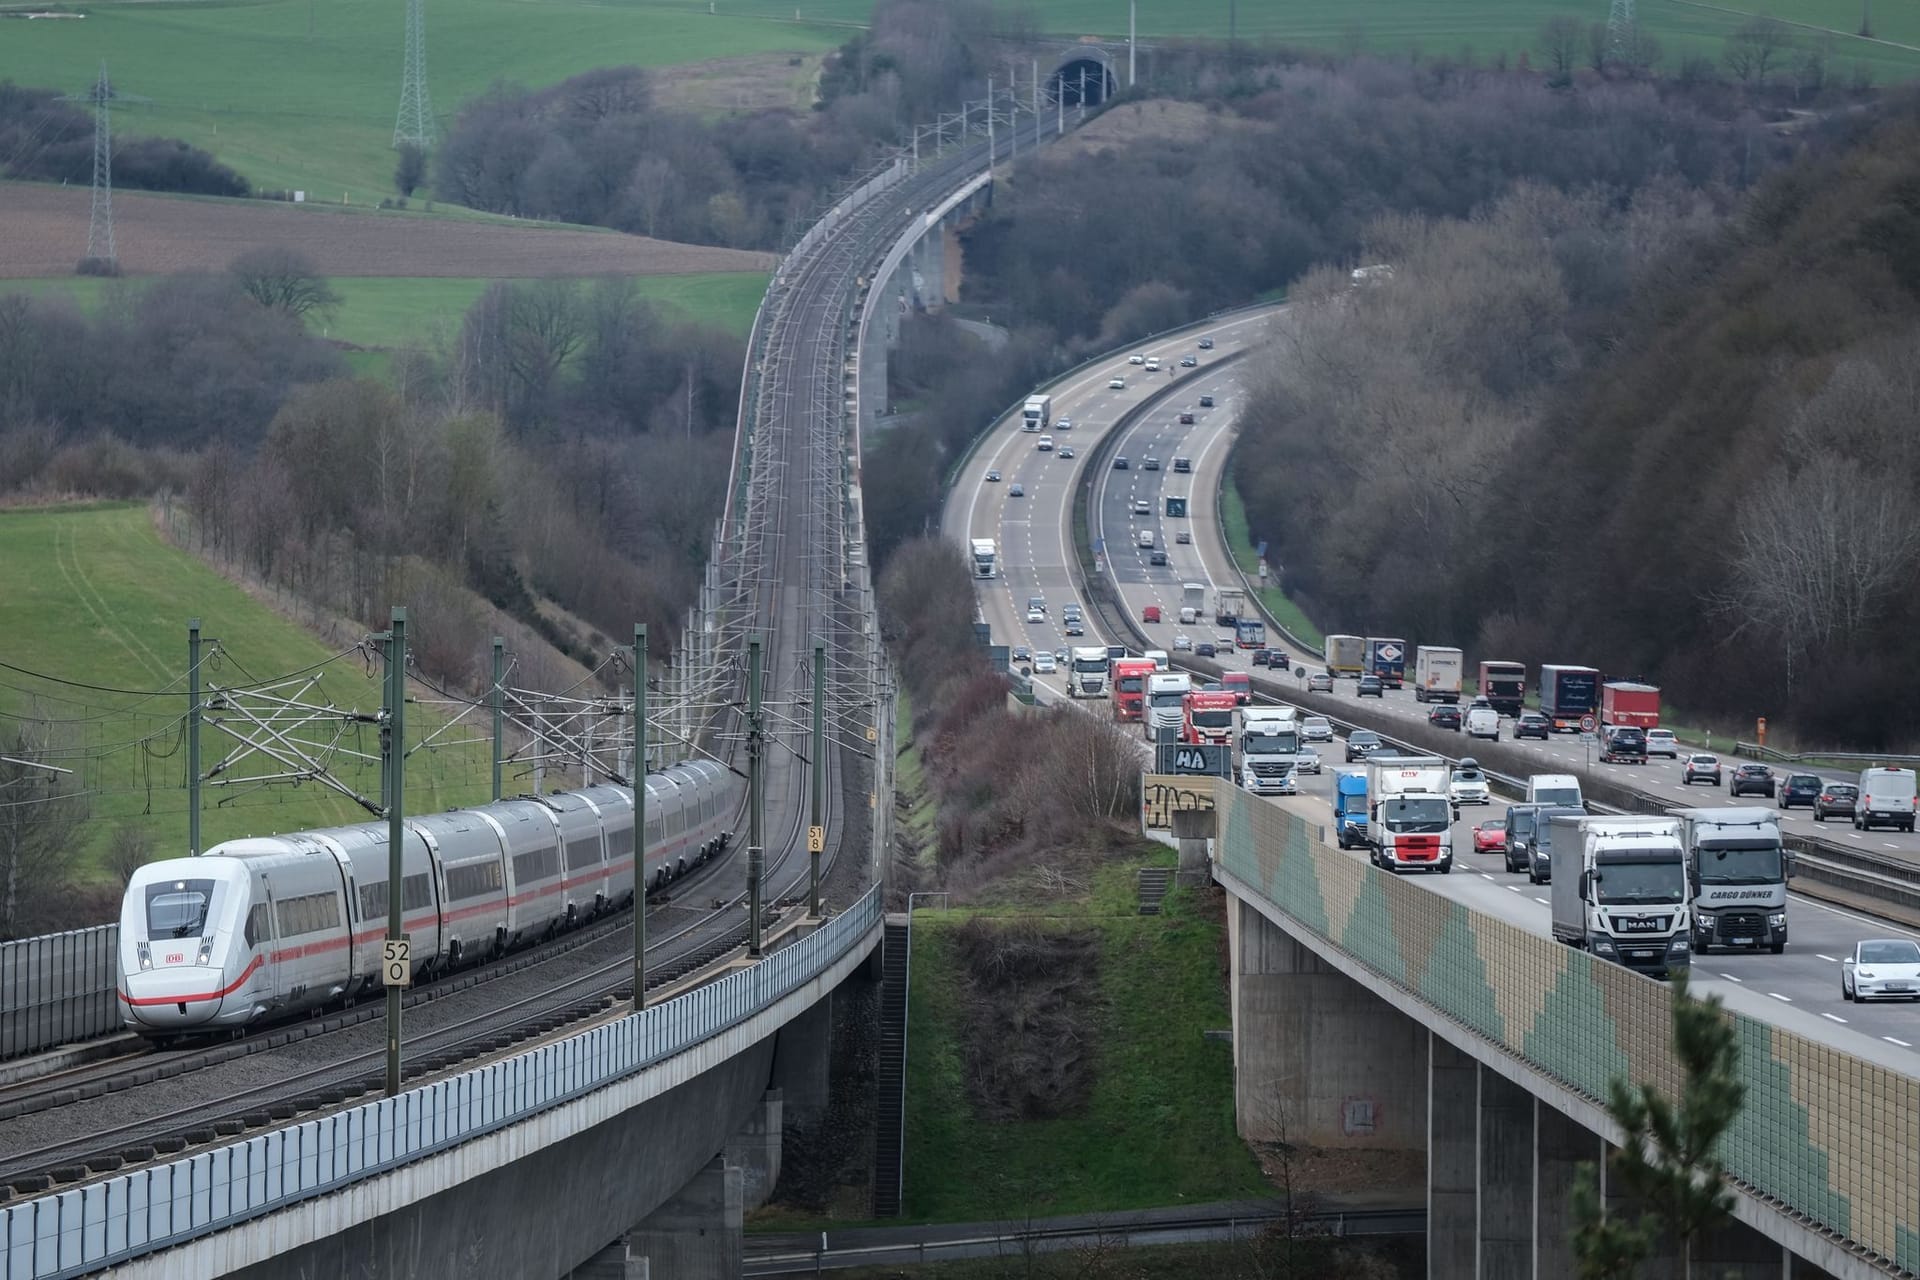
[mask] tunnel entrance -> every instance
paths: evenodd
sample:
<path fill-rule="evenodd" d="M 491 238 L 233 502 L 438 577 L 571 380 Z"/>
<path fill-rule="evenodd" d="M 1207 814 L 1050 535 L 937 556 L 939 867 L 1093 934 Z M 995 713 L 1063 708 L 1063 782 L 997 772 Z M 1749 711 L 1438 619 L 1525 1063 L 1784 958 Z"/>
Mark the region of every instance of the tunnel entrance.
<path fill-rule="evenodd" d="M 1104 61 L 1091 57 L 1083 57 L 1067 62 L 1055 72 L 1049 84 L 1050 100 L 1060 102 L 1067 106 L 1097 106 L 1109 99 L 1118 88 L 1113 75 Z"/>

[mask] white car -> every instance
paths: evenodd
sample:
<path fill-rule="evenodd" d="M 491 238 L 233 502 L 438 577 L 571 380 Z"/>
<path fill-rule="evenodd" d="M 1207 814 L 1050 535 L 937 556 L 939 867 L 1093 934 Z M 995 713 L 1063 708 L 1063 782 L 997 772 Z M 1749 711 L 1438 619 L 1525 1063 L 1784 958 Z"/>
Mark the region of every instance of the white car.
<path fill-rule="evenodd" d="M 1908 939 L 1861 940 L 1842 961 L 1841 989 L 1844 1000 L 1864 1002 L 1875 998 L 1920 999 L 1920 944 Z"/>
<path fill-rule="evenodd" d="M 1333 729 L 1329 720 L 1322 716 L 1311 716 L 1304 719 L 1301 724 L 1301 737 L 1303 742 L 1331 742 L 1333 738 Z"/>
<path fill-rule="evenodd" d="M 1193 647 L 1193 642 L 1190 636 L 1181 632 L 1174 637 L 1173 645 L 1174 651 L 1191 652 Z"/>
<path fill-rule="evenodd" d="M 1136 366 L 1146 364 L 1146 356 L 1141 353 L 1137 353 L 1130 356 L 1128 363 Z"/>
<path fill-rule="evenodd" d="M 1056 660 L 1053 654 L 1043 651 L 1034 655 L 1032 664 L 1035 674 L 1051 674 L 1056 672 L 1057 668 Z"/>
<path fill-rule="evenodd" d="M 1109 389 L 1120 390 L 1124 390 L 1126 386 L 1124 377 L 1117 376 L 1110 379 L 1108 385 Z"/>
<path fill-rule="evenodd" d="M 1029 608 L 1026 614 L 1026 621 L 1030 624 L 1039 624 L 1046 622 L 1046 614 L 1041 610 L 1034 608 Z"/>
<path fill-rule="evenodd" d="M 1669 729 L 1648 729 L 1645 734 L 1646 744 L 1646 753 L 1648 757 L 1659 755 L 1672 759 L 1678 759 L 1678 744 L 1674 732 Z"/>
<path fill-rule="evenodd" d="M 1452 771 L 1449 786 L 1450 799 L 1455 806 L 1469 804 L 1482 805 L 1491 803 L 1491 795 L 1485 775 L 1476 767 L 1460 767 Z"/>

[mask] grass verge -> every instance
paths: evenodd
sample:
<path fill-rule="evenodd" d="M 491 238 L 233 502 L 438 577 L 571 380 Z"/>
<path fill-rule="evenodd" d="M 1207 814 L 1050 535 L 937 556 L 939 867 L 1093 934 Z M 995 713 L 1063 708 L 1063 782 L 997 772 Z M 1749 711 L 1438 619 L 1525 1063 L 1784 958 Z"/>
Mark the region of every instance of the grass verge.
<path fill-rule="evenodd" d="M 1259 558 L 1250 535 L 1246 508 L 1236 485 L 1230 476 L 1223 481 L 1220 504 L 1222 526 L 1229 550 L 1239 568 L 1251 578 L 1258 573 Z M 1323 646 L 1325 637 L 1300 608 L 1277 587 L 1256 588 L 1256 594 L 1270 615 L 1294 635 L 1318 648 Z"/>
<path fill-rule="evenodd" d="M 186 849 L 188 824 L 185 729 L 188 616 L 200 617 L 203 637 L 219 640 L 222 657 L 203 663 L 205 682 L 233 686 L 327 663 L 334 650 L 160 536 L 145 505 L 106 504 L 0 512 L 0 598 L 7 601 L 5 660 L 12 668 L 0 675 L 0 732 L 26 727 L 36 740 L 50 733 L 57 764 L 69 768 L 89 807 L 74 858 L 78 880 L 99 884 L 109 877 L 100 858 L 118 821 L 133 820 L 153 836 L 156 856 L 180 856 Z M 203 788 L 202 843 L 367 820 L 372 816 L 350 799 L 316 783 L 265 788 L 240 785 Z M 407 764 L 407 809 L 428 813 L 489 798 L 491 746 L 467 745 L 474 733 L 456 727 L 440 749 L 413 753 Z M 320 679 L 303 700 L 366 712 L 380 707 L 379 672 L 354 656 L 319 667 Z M 344 727 L 341 747 L 373 756 L 371 762 L 335 755 L 331 764 L 347 786 L 378 802 L 378 733 L 372 724 Z M 408 739 L 416 743 L 445 722 L 438 709 L 417 704 L 408 715 Z M 203 768 L 210 768 L 236 746 L 233 738 L 209 726 L 202 731 Z M 235 777 L 265 772 L 260 756 L 237 763 Z M 303 735 L 317 741 L 333 738 L 336 725 L 326 723 Z M 128 691 L 164 691 L 144 698 Z"/>
<path fill-rule="evenodd" d="M 1271 1194 L 1252 1154 L 1234 1132 L 1231 1046 L 1202 1036 L 1231 1023 L 1219 960 L 1222 926 L 1204 916 L 1204 898 L 1177 891 L 1157 918 L 1135 914 L 1135 867 L 1145 862 L 1172 863 L 1172 851 L 1158 850 L 1100 868 L 1073 898 L 1055 897 L 1041 927 L 1093 932 L 1099 940 L 1099 987 L 1091 997 L 1095 1064 L 1089 1098 L 1075 1112 L 1040 1120 L 984 1121 L 969 1101 L 956 931 L 971 916 L 1035 918 L 1028 911 L 989 908 L 916 914 L 913 944 L 908 1080 L 905 1218 L 927 1221 L 1017 1220 L 1055 1214 L 1120 1210 Z"/>

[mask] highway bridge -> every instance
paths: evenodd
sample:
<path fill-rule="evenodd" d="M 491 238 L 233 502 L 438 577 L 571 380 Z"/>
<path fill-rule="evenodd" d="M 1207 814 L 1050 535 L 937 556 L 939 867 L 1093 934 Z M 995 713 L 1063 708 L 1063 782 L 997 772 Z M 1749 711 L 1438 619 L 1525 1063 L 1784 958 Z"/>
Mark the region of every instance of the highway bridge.
<path fill-rule="evenodd" d="M 1467 825 L 1504 811 L 1503 801 L 1465 816 L 1455 832 L 1456 874 L 1397 877 L 1332 844 L 1328 776 L 1307 779 L 1301 796 L 1263 800 L 1217 779 L 1147 777 L 1147 810 L 1164 832 L 1167 808 L 1193 807 L 1211 815 L 1211 875 L 1229 894 L 1238 1125 L 1248 1138 L 1426 1149 L 1432 1275 L 1549 1275 L 1569 1272 L 1567 1194 L 1573 1169 L 1619 1136 L 1602 1105 L 1614 1076 L 1677 1089 L 1665 987 L 1551 940 L 1546 893 L 1490 855 L 1473 856 Z M 949 498 L 943 527 L 954 540 L 992 536 L 1000 543 L 1001 577 L 975 584 L 995 642 L 1043 650 L 1094 642 L 1172 650 L 1182 630 L 1195 642 L 1214 639 L 1211 615 L 1184 629 L 1176 620 L 1182 582 L 1243 586 L 1222 535 L 1217 497 L 1236 416 L 1258 347 L 1288 316 L 1277 308 L 1235 313 L 1110 352 L 1049 387 L 1075 457 L 1040 451 L 1011 412 L 974 451 Z M 1697 956 L 1694 989 L 1723 999 L 1738 1029 L 1748 1104 L 1724 1151 L 1739 1188 L 1736 1226 L 1698 1243 L 1691 1264 L 1716 1274 L 1876 1276 L 1920 1274 L 1920 1030 L 1909 1007 L 1843 1004 L 1837 959 L 1858 937 L 1920 935 L 1843 903 L 1795 893 L 1787 953 Z M 1577 743 L 1467 743 L 1429 726 L 1409 695 L 1385 701 L 1306 693 L 1300 680 L 1253 668 L 1260 695 L 1381 731 L 1420 749 L 1475 756 L 1509 772 L 1585 772 L 1589 788 L 1667 805 L 1725 803 L 1724 793 L 1678 787 L 1678 765 L 1586 767 Z M 1062 604 L 1089 605 L 1084 641 L 1060 632 Z M 1065 674 L 1032 677 L 1041 701 L 1065 701 Z M 1874 834 L 1891 858 L 1920 852 L 1912 836 Z M 1208 676 L 1247 662 L 1230 648 L 1219 662 L 1185 661 Z M 1046 619 L 1029 622 L 1024 603 L 1033 594 L 1048 599 Z M 1186 519 L 1166 517 L 1166 495 L 1190 497 Z M 1861 841 L 1822 830 L 1836 858 Z M 1138 529 L 1151 528 L 1165 565 L 1138 544 Z M 1813 841 L 1816 829 L 1794 816 L 1783 825 Z M 1148 375 L 1130 356 L 1157 357 L 1163 372 Z M 1090 545 L 1074 543 L 1076 498 Z M 1166 622 L 1140 623 L 1146 605 L 1161 605 Z M 1322 750 L 1331 766 L 1344 758 L 1339 738 Z M 1658 1274 L 1680 1274 L 1686 1263 L 1668 1257 Z"/>

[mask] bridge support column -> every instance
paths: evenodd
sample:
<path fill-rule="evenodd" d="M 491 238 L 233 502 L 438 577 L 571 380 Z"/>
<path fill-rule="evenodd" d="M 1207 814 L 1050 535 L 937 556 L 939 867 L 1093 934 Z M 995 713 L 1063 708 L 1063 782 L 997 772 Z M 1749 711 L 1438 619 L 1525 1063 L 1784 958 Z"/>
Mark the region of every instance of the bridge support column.
<path fill-rule="evenodd" d="M 1477 1263 L 1480 1160 L 1479 1063 L 1444 1039 L 1430 1033 L 1427 1112 L 1428 1124 L 1428 1200 L 1427 1251 L 1429 1280 L 1479 1275 Z"/>
<path fill-rule="evenodd" d="M 780 1029 L 777 1036 L 771 1083 L 783 1096 L 786 1121 L 799 1126 L 812 1125 L 824 1115 L 830 1100 L 834 1000 L 829 996 Z"/>
<path fill-rule="evenodd" d="M 770 1199 L 779 1179 L 782 1161 L 784 1103 L 781 1089 L 768 1090 L 725 1146 L 722 1157 L 727 1166 L 740 1169 L 742 1210 L 751 1210 L 762 1206 Z"/>
<path fill-rule="evenodd" d="M 741 1274 L 743 1263 L 743 1198 L 741 1169 L 727 1164 L 723 1157 L 716 1157 L 675 1195 L 633 1228 L 628 1237 L 629 1257 L 644 1258 L 654 1274 L 688 1280 L 733 1280 Z"/>
<path fill-rule="evenodd" d="M 1228 914 L 1237 1126 L 1249 1141 L 1301 1143 L 1316 1146 L 1418 1150 L 1425 1139 L 1427 1118 L 1426 1030 L 1319 959 L 1244 901 L 1229 898 Z"/>

